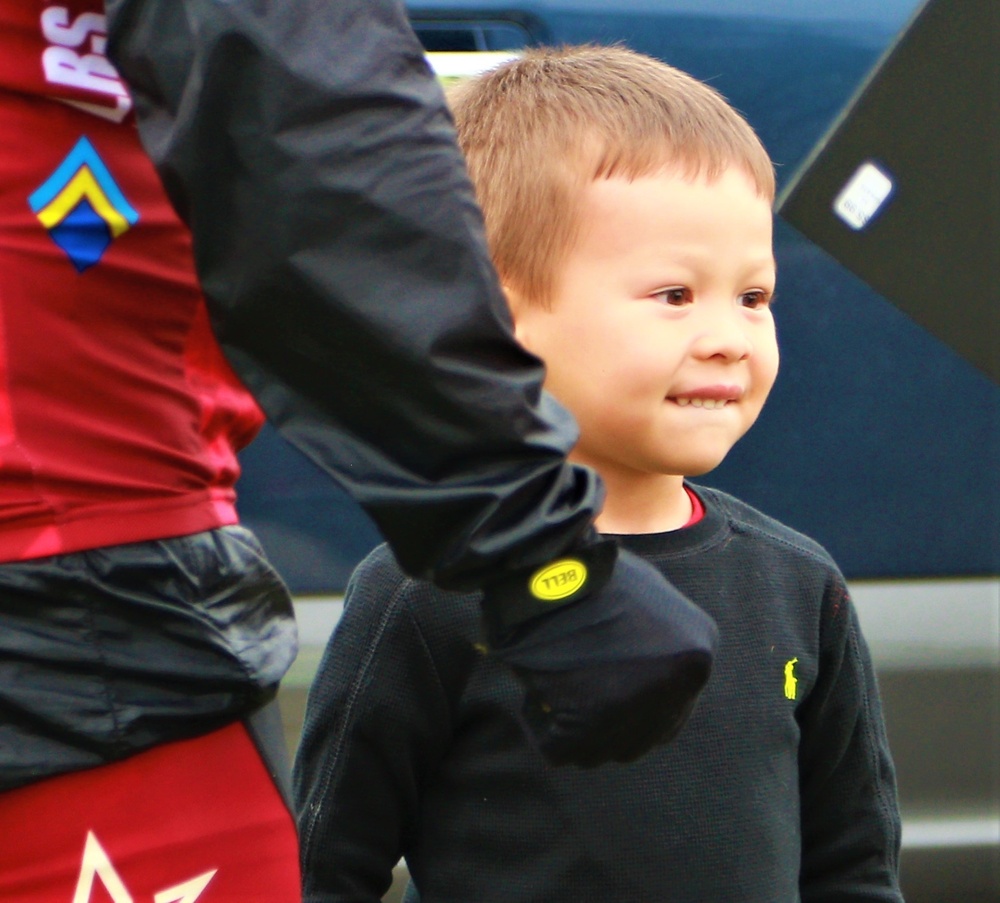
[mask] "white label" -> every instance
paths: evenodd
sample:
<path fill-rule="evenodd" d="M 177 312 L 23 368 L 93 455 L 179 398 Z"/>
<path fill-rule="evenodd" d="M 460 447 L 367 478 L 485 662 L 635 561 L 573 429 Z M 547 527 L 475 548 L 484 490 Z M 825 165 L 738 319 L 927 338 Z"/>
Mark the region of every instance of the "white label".
<path fill-rule="evenodd" d="M 862 230 L 886 203 L 894 187 L 892 179 L 871 161 L 862 164 L 848 181 L 833 202 L 833 210 L 848 226 L 855 230 Z"/>

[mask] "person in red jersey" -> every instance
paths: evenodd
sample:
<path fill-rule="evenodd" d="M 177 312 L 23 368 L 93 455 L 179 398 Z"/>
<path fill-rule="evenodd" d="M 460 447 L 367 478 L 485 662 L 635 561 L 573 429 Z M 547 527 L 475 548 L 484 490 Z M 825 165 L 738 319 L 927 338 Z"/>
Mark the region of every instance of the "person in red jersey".
<path fill-rule="evenodd" d="M 0 835 L 13 839 L 0 863 L 0 898 L 88 901 L 101 893 L 115 900 L 297 899 L 299 881 L 294 827 L 285 803 L 286 764 L 272 700 L 297 648 L 289 593 L 234 509 L 237 455 L 267 415 L 283 435 L 346 486 L 379 526 L 407 572 L 449 589 L 483 588 L 487 644 L 525 684 L 524 717 L 535 743 L 555 763 L 631 760 L 674 736 L 707 678 L 715 642 L 714 624 L 642 561 L 597 536 L 592 524 L 603 495 L 595 473 L 565 460 L 577 434 L 572 418 L 542 391 L 542 365 L 516 343 L 446 106 L 400 3 L 390 0 L 269 4 L 204 0 L 0 0 L 0 492 Z M 535 577 L 554 564 L 568 584 L 552 596 Z"/>

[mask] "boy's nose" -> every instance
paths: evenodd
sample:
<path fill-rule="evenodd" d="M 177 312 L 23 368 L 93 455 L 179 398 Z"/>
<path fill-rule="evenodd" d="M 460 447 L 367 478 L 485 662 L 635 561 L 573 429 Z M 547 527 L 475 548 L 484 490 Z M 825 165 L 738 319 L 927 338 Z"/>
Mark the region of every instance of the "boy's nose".
<path fill-rule="evenodd" d="M 734 361 L 744 360 L 750 356 L 753 351 L 753 344 L 748 328 L 739 312 L 717 312 L 705 317 L 694 345 L 694 350 L 697 355 L 706 358 L 718 357 Z"/>

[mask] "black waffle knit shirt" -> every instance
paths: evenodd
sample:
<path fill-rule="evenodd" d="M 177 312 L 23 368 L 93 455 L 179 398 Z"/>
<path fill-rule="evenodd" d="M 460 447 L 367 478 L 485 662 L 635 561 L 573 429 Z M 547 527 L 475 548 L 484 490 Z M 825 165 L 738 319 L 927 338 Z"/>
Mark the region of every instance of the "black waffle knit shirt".
<path fill-rule="evenodd" d="M 900 830 L 895 781 L 873 668 L 843 576 L 818 544 L 722 492 L 693 486 L 707 509 L 703 520 L 676 532 L 619 537 L 717 620 L 722 638 L 712 676 L 689 722 L 675 741 L 634 763 L 586 770 L 548 767 L 517 724 L 521 687 L 503 667 L 475 650 L 480 638 L 478 596 L 446 593 L 404 576 L 384 546 L 361 564 L 348 589 L 344 615 L 332 637 L 311 692 L 295 772 L 306 903 L 375 903 L 390 885 L 392 867 L 405 856 L 413 881 L 407 899 L 430 903 L 757 903 L 901 901 L 897 877 Z"/>

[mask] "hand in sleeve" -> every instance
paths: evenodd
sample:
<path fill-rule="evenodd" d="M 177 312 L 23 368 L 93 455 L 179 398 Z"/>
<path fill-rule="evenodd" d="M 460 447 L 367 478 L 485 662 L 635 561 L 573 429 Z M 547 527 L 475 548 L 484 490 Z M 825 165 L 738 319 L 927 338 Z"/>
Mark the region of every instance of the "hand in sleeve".
<path fill-rule="evenodd" d="M 483 614 L 492 653 L 513 668 L 527 688 L 523 716 L 528 732 L 549 762 L 590 767 L 609 761 L 627 762 L 672 739 L 684 724 L 709 676 L 718 635 L 713 619 L 677 592 L 653 566 L 607 540 L 598 540 L 531 572 L 513 576 L 486 588 Z"/>

